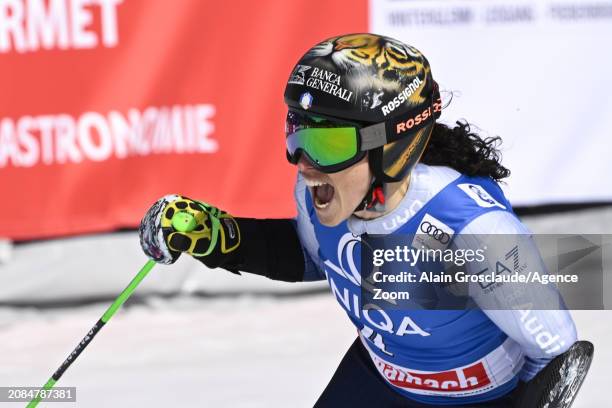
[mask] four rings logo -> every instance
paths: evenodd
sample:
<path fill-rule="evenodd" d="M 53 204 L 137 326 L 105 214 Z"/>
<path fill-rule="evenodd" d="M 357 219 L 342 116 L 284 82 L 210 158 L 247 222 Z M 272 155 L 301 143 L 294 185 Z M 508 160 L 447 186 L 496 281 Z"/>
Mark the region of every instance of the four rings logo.
<path fill-rule="evenodd" d="M 431 249 L 445 249 L 448 245 L 454 234 L 454 230 L 443 222 L 429 214 L 425 214 L 418 227 L 414 239 L 411 246 L 416 249 L 423 247 Z"/>
<path fill-rule="evenodd" d="M 442 230 L 438 228 L 433 224 L 429 222 L 423 222 L 420 226 L 420 231 L 427 234 L 432 237 L 436 240 L 443 244 L 447 244 L 450 240 L 450 235 Z"/>

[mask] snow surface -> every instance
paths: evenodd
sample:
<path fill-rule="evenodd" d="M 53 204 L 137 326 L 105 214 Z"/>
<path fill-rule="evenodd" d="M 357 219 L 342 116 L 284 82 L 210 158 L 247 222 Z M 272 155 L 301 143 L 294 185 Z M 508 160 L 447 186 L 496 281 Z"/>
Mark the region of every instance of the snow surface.
<path fill-rule="evenodd" d="M 181 406 L 216 407 L 311 407 L 327 383 L 344 353 L 356 336 L 355 330 L 330 293 L 289 298 L 251 296 L 204 299 L 199 298 L 149 299 L 144 303 L 129 306 L 117 314 L 69 369 L 57 386 L 77 386 L 77 407 L 158 407 Z M 0 385 L 41 386 L 104 311 L 107 303 L 82 307 L 44 310 L 7 308 L 0 309 Z M 573 313 L 581 338 L 591 340 L 595 345 L 595 361 L 573 407 L 608 407 L 607 385 L 611 383 L 612 351 L 606 340 L 612 337 L 609 311 L 578 311 Z M 68 403 L 49 403 L 40 407 L 75 407 Z M 5 403 L 2 407 L 25 406 Z"/>
<path fill-rule="evenodd" d="M 77 386 L 77 407 L 127 407 L 136 406 L 159 407 L 182 406 L 221 407 L 307 407 L 312 405 L 333 373 L 344 352 L 357 334 L 330 295 L 324 294 L 295 299 L 251 298 L 150 300 L 147 305 L 134 305 L 116 315 L 68 370 L 57 386 Z M 104 311 L 107 304 L 97 304 L 93 306 L 41 312 L 30 310 L 3 310 L 0 319 L 0 385 L 42 385 Z M 71 406 L 75 405 L 52 403 L 52 407 Z M 25 404 L 4 404 L 1 406 L 21 406 Z"/>

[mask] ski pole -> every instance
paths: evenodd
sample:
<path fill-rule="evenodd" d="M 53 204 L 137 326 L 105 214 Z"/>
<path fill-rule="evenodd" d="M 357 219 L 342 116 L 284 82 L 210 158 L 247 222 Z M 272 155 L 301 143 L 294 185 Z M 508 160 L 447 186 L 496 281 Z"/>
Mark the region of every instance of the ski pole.
<path fill-rule="evenodd" d="M 155 261 L 149 259 L 127 286 L 119 295 L 95 324 L 60 366 L 48 380 L 43 387 L 37 394 L 36 397 L 29 402 L 26 408 L 34 408 L 38 405 L 46 391 L 51 390 L 64 373 L 88 345 L 101 329 L 112 317 L 131 295 L 140 283 L 155 265 Z M 191 214 L 181 211 L 172 216 L 172 224 L 175 229 L 182 232 L 190 232 L 195 227 L 196 223 L 194 218 Z"/>

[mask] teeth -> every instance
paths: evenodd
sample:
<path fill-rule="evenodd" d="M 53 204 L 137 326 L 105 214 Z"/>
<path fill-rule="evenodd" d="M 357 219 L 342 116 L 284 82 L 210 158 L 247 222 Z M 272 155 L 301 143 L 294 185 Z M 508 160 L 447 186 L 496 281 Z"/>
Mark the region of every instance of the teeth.
<path fill-rule="evenodd" d="M 321 186 L 327 184 L 329 184 L 321 181 L 313 180 L 311 180 L 304 178 L 305 183 L 308 187 L 312 187 Z"/>
<path fill-rule="evenodd" d="M 314 203 L 317 208 L 322 209 L 323 209 L 329 206 L 330 202 L 324 203 L 324 204 L 319 202 L 318 199 L 315 198 Z"/>

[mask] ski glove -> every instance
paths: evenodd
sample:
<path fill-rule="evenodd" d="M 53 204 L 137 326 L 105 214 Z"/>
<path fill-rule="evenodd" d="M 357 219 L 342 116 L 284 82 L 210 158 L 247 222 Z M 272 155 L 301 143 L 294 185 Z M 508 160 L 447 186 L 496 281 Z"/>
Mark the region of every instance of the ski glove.
<path fill-rule="evenodd" d="M 220 267 L 238 275 L 242 271 L 265 276 L 271 279 L 293 282 L 303 280 L 305 268 L 305 260 L 302 247 L 292 219 L 270 219 L 236 218 L 210 205 L 178 195 L 168 195 L 157 201 L 146 213 L 141 223 L 139 231 L 141 245 L 146 255 L 158 263 L 171 264 L 176 261 L 182 252 L 186 252 L 210 268 Z M 173 217 L 178 212 L 186 212 L 193 216 L 193 229 L 189 232 L 182 232 L 173 226 Z"/>
<path fill-rule="evenodd" d="M 226 258 L 240 246 L 240 232 L 237 221 L 230 215 L 210 205 L 178 195 L 167 195 L 157 201 L 147 212 L 141 222 L 139 230 L 141 246 L 146 255 L 158 263 L 171 264 L 175 262 L 183 251 L 188 253 L 210 267 L 222 266 Z M 172 218 L 177 212 L 187 212 L 195 218 L 195 226 L 191 232 L 181 232 L 173 227 Z"/>

